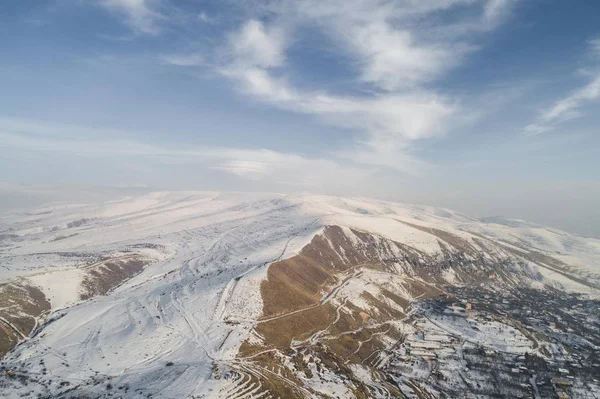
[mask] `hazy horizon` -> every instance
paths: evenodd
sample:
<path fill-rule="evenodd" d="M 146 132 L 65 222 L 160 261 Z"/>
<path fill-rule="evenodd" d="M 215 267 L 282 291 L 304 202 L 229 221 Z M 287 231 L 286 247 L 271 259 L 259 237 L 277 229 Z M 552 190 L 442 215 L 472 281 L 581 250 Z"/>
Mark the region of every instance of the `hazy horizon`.
<path fill-rule="evenodd" d="M 148 194 L 155 192 L 166 191 L 226 192 L 269 193 L 292 196 L 296 195 L 309 194 L 339 196 L 343 195 L 331 193 L 323 193 L 306 191 L 302 192 L 287 192 L 219 190 L 162 190 L 158 188 L 146 187 L 105 187 L 71 186 L 55 187 L 46 186 L 10 187 L 0 185 L 0 215 L 17 212 L 29 212 L 47 207 L 71 204 L 95 204 Z M 434 198 L 430 201 L 412 201 L 399 198 L 372 197 L 361 195 L 349 196 L 416 205 L 430 206 L 450 209 L 471 217 L 480 219 L 500 217 L 510 219 L 517 219 L 551 228 L 562 230 L 585 237 L 600 238 L 600 232 L 590 223 L 587 229 L 583 220 L 558 218 L 553 218 L 544 212 L 535 214 L 535 204 L 530 204 L 531 208 L 524 208 L 522 204 L 515 204 L 518 209 L 511 212 L 510 204 L 503 208 L 499 207 L 496 213 L 489 213 L 485 211 L 491 208 L 486 204 L 478 206 L 461 206 L 458 202 L 455 207 L 438 203 Z M 527 213 L 530 217 L 519 216 Z M 588 215 L 580 215 L 584 218 Z"/>
<path fill-rule="evenodd" d="M 522 219 L 587 236 L 600 237 L 600 111 L 600 35 L 598 2 L 545 2 L 538 0 L 315 1 L 311 0 L 228 1 L 100 0 L 94 1 L 50 0 L 38 2 L 9 2 L 0 16 L 0 88 L 0 211 L 72 198 L 92 198 L 100 192 L 119 189 L 296 192 L 366 197 L 450 208 L 475 217 L 500 216 Z"/>

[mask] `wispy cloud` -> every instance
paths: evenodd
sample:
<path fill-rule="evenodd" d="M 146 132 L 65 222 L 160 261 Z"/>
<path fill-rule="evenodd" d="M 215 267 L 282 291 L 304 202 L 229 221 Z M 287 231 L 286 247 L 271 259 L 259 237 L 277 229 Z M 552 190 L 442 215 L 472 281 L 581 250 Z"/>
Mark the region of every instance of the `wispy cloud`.
<path fill-rule="evenodd" d="M 600 36 L 599 38 L 595 38 L 588 41 L 588 42 L 590 49 L 591 55 L 595 57 L 599 57 L 600 59 Z"/>
<path fill-rule="evenodd" d="M 428 18 L 438 12 L 457 6 L 469 6 L 471 2 L 465 0 L 412 2 L 408 3 L 354 0 L 350 4 L 338 2 L 318 2 L 310 0 L 300 0 L 296 2 L 274 2 L 268 9 L 271 16 L 268 23 L 253 17 L 228 36 L 226 61 L 218 71 L 236 82 L 243 92 L 275 108 L 317 116 L 324 122 L 359 133 L 363 137 L 335 154 L 362 163 L 387 167 L 415 174 L 424 164 L 411 155 L 410 142 L 444 134 L 461 112 L 460 101 L 432 89 L 430 83 L 461 63 L 468 53 L 474 50 L 465 33 L 490 29 L 508 14 L 513 1 L 487 1 L 479 4 L 480 10 L 475 19 L 470 17 L 459 22 L 464 25 L 462 34 L 457 34 L 457 23 L 448 24 L 445 28 L 452 32 L 451 38 L 424 34 L 415 24 Z M 355 95 L 340 95 L 323 90 L 302 88 L 291 83 L 286 74 L 295 67 L 286 62 L 286 54 L 294 43 L 290 41 L 295 29 L 303 24 L 318 27 L 325 36 L 351 64 L 356 72 L 355 89 L 367 84 L 371 90 L 371 94 Z M 443 31 L 444 26 L 435 26 Z"/>
<path fill-rule="evenodd" d="M 581 108 L 590 103 L 600 99 L 600 69 L 593 72 L 585 72 L 588 77 L 588 82 L 583 86 L 574 90 L 566 96 L 554 102 L 554 104 L 547 109 L 542 111 L 540 115 L 535 122 L 526 126 L 524 133 L 534 135 L 539 134 L 554 130 L 557 126 L 565 122 L 578 118 L 582 116 Z M 589 40 L 590 53 L 596 62 L 600 61 L 600 39 Z"/>
<path fill-rule="evenodd" d="M 244 177 L 248 176 L 252 178 L 260 178 L 271 173 L 272 172 L 270 163 L 262 161 L 252 161 L 240 159 L 235 159 L 233 160 L 225 160 L 221 163 L 210 167 L 213 169 L 221 170 L 240 176 Z"/>
<path fill-rule="evenodd" d="M 567 121 L 581 117 L 582 115 L 580 108 L 593 101 L 600 99 L 600 72 L 591 79 L 586 85 L 570 93 L 570 94 L 554 103 L 551 107 L 543 112 L 535 123 L 529 125 L 525 128 L 525 132 L 529 134 L 541 134 L 555 129 L 558 125 Z"/>
<path fill-rule="evenodd" d="M 249 66 L 265 68 L 279 67 L 283 64 L 285 56 L 284 50 L 286 45 L 284 32 L 276 26 L 268 27 L 258 20 L 252 19 L 244 24 L 239 30 L 231 34 L 229 38 L 229 45 L 234 57 L 233 66 L 245 67 Z"/>
<path fill-rule="evenodd" d="M 156 21 L 165 18 L 158 10 L 160 6 L 160 0 L 99 0 L 101 5 L 111 11 L 117 12 L 124 16 L 128 25 L 136 32 L 146 34 L 156 34 L 160 31 Z"/>
<path fill-rule="evenodd" d="M 223 172 L 245 180 L 274 182 L 280 185 L 292 186 L 296 189 L 311 189 L 320 190 L 332 186 L 351 186 L 359 181 L 365 181 L 372 172 L 366 169 L 328 159 L 307 157 L 292 153 L 275 151 L 264 149 L 247 149 L 227 147 L 203 146 L 172 146 L 158 145 L 137 139 L 126 138 L 131 132 L 93 128 L 82 126 L 59 125 L 44 122 L 4 118 L 0 117 L 0 149 L 17 153 L 37 153 L 65 158 L 75 157 L 90 162 L 109 159 L 113 162 L 141 162 L 149 169 L 162 166 L 178 166 L 201 167 L 218 172 Z"/>
<path fill-rule="evenodd" d="M 213 18 L 212 18 L 205 12 L 201 12 L 197 15 L 197 19 L 205 23 L 210 23 L 214 22 Z"/>
<path fill-rule="evenodd" d="M 451 122 L 458 106 L 446 98 L 427 91 L 413 91 L 409 93 L 390 93 L 373 97 L 341 97 L 319 92 L 302 91 L 288 85 L 284 78 L 274 78 L 267 69 L 255 68 L 238 68 L 222 71 L 229 77 L 237 80 L 245 92 L 277 108 L 317 116 L 327 123 L 340 127 L 367 133 L 367 139 L 356 142 L 355 146 L 335 154 L 361 163 L 391 167 L 409 173 L 416 173 L 422 164 L 409 154 L 408 142 L 444 133 L 444 124 Z"/>
<path fill-rule="evenodd" d="M 365 0 L 333 0 L 325 2 L 317 0 L 274 1 L 241 3 L 247 13 L 242 23 L 225 35 L 224 46 L 213 49 L 217 57 L 196 52 L 168 54 L 159 57 L 163 63 L 181 67 L 211 67 L 205 62 L 208 56 L 219 73 L 235 82 L 242 92 L 274 108 L 315 116 L 325 123 L 346 129 L 357 139 L 333 155 L 352 159 L 357 162 L 387 167 L 414 174 L 425 165 L 412 155 L 411 142 L 442 135 L 460 118 L 466 120 L 460 101 L 434 89 L 435 82 L 466 59 L 478 47 L 472 43 L 474 38 L 496 28 L 509 16 L 516 0 L 427 0 L 419 1 Z M 324 89 L 294 84 L 289 76 L 297 67 L 288 58 L 288 52 L 303 39 L 301 32 L 302 27 L 316 30 L 355 74 L 346 92 L 362 92 L 362 95 L 339 94 Z M 101 0 L 103 5 L 125 15 L 130 26 L 139 33 L 158 33 L 157 21 L 167 17 L 161 0 Z M 439 13 L 449 11 L 454 17 L 441 19 Z M 197 16 L 200 21 L 210 20 L 206 13 Z"/>
<path fill-rule="evenodd" d="M 418 44 L 414 36 L 410 31 L 394 29 L 391 25 L 385 22 L 377 22 L 354 28 L 352 33 L 348 36 L 350 48 L 355 54 L 362 70 L 361 79 L 383 90 L 392 91 L 408 87 L 413 87 L 437 78 L 441 74 L 459 63 L 469 47 L 461 43 L 450 44 L 434 43 L 428 43 Z"/>
<path fill-rule="evenodd" d="M 487 25 L 487 27 L 492 28 L 503 22 L 503 20 L 509 16 L 514 6 L 519 0 L 490 0 L 485 3 L 483 13 L 483 23 Z"/>
<path fill-rule="evenodd" d="M 311 24 L 316 24 L 328 38 L 348 59 L 351 64 L 356 68 L 359 82 L 371 83 L 375 88 L 390 91 L 414 87 L 433 80 L 460 63 L 462 56 L 470 49 L 461 39 L 450 43 L 442 37 L 426 37 L 415 24 L 417 20 L 425 18 L 431 13 L 449 8 L 462 2 L 458 1 L 438 2 L 404 2 L 355 0 L 350 2 L 334 1 L 325 3 L 308 0 L 301 0 L 283 9 L 284 15 L 295 14 L 306 20 Z"/>
<path fill-rule="evenodd" d="M 160 58 L 164 63 L 177 66 L 186 67 L 194 67 L 206 65 L 206 61 L 203 55 L 196 53 L 192 53 L 188 54 L 174 54 L 162 55 Z"/>

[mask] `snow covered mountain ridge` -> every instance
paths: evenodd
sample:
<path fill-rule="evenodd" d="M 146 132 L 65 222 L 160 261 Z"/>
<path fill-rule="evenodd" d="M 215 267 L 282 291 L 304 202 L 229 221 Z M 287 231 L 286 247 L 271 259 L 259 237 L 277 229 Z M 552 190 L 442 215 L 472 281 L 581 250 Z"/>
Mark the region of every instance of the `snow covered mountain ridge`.
<path fill-rule="evenodd" d="M 461 360 L 466 342 L 504 353 L 530 353 L 552 362 L 560 350 L 556 340 L 533 333 L 513 316 L 488 327 L 479 326 L 477 335 L 460 328 L 462 321 L 439 319 L 426 312 L 431 301 L 465 294 L 462 290 L 474 289 L 494 295 L 523 292 L 582 294 L 581 300 L 594 301 L 600 297 L 600 241 L 526 223 L 475 219 L 449 210 L 365 199 L 306 195 L 176 192 L 151 194 L 98 205 L 55 206 L 27 214 L 9 214 L 0 217 L 0 353 L 4 353 L 1 395 L 9 397 L 27 394 L 54 397 L 248 397 L 442 397 L 460 389 L 453 381 L 432 378 L 455 364 L 423 343 L 420 358 L 437 360 L 427 377 L 401 370 L 396 364 L 405 351 L 423 323 L 458 345 Z M 600 345 L 592 333 L 579 333 L 589 345 Z M 473 397 L 486 395 L 473 387 Z M 485 308 L 488 316 L 496 310 Z"/>

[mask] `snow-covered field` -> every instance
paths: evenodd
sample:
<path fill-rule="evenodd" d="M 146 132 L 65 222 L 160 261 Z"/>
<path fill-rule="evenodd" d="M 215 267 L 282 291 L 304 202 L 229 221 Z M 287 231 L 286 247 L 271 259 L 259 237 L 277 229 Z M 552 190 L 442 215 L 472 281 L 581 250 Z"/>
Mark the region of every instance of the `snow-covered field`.
<path fill-rule="evenodd" d="M 23 279 L 45 292 L 54 310 L 63 315 L 7 355 L 6 364 L 29 363 L 29 373 L 43 374 L 43 369 L 51 370 L 53 379 L 71 382 L 71 386 L 105 375 L 114 386 L 126 386 L 159 396 L 171 398 L 210 394 L 227 382 L 210 378 L 215 365 L 227 365 L 236 355 L 254 322 L 262 313 L 260 286 L 271 262 L 297 254 L 324 226 L 334 224 L 374 232 L 432 255 L 440 251 L 439 238 L 423 229 L 414 228 L 404 222 L 446 231 L 477 246 L 473 239 L 483 235 L 521 246 L 526 244 L 545 254 L 557 256 L 570 266 L 600 279 L 600 242 L 546 229 L 481 222 L 447 210 L 370 200 L 317 196 L 287 196 L 275 194 L 178 192 L 158 193 L 96 205 L 54 206 L 26 214 L 8 214 L 0 217 L 0 281 Z M 141 254 L 152 261 L 142 271 L 107 294 L 87 301 L 79 301 L 82 269 L 108 257 L 118 257 L 132 252 Z M 527 344 L 513 331 L 499 331 L 496 325 L 486 326 L 486 330 L 476 332 L 467 326 L 439 322 L 456 333 L 474 340 L 483 339 L 499 348 L 519 348 Z M 366 289 L 363 282 L 351 281 L 343 288 L 345 297 L 359 299 L 349 291 Z M 546 272 L 547 278 L 570 282 L 569 287 L 576 288 L 577 284 L 557 272 Z M 49 392 L 56 394 L 70 387 L 51 387 Z M 378 274 L 372 271 L 367 280 L 377 282 Z M 101 386 L 88 388 L 105 392 L 104 382 Z M 9 397 L 17 392 L 1 392 Z"/>
<path fill-rule="evenodd" d="M 2 250 L 3 278 L 11 278 L 20 274 L 51 292 L 53 306 L 62 307 L 77 296 L 77 262 L 72 261 L 64 268 L 52 257 L 37 257 L 37 253 L 71 252 L 102 253 L 116 252 L 137 244 L 148 243 L 163 246 L 168 256 L 155 262 L 107 296 L 99 297 L 69 308 L 64 317 L 48 325 L 43 332 L 19 347 L 8 358 L 31 359 L 37 366 L 42 358 L 52 373 L 72 381 L 86 379 L 96 374 L 118 376 L 119 383 L 145 387 L 159 391 L 168 386 L 171 397 L 183 396 L 206 391 L 213 363 L 234 357 L 248 327 L 241 325 L 232 328 L 223 321 L 228 314 L 243 314 L 248 320 L 260 314 L 261 304 L 254 281 L 261 279 L 268 263 L 296 252 L 319 227 L 315 215 L 303 210 L 299 203 L 288 202 L 274 196 L 189 193 L 161 194 L 123 200 L 96 209 L 85 207 L 84 216 L 93 221 L 68 231 L 75 236 L 53 242 L 49 240 L 66 221 L 81 217 L 82 207 L 50 209 L 25 221 L 17 215 L 4 216 L 2 223 L 21 237 L 17 245 Z M 154 381 L 152 372 L 163 367 L 169 361 L 186 370 L 176 381 Z M 33 272 L 31 266 L 36 260 L 38 269 L 47 273 Z M 24 262 L 5 262 L 5 259 L 24 259 Z"/>

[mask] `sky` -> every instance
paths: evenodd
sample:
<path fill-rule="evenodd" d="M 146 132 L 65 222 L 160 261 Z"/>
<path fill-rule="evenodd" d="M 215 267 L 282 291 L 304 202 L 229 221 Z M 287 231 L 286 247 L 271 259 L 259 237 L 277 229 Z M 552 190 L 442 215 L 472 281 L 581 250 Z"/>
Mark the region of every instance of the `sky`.
<path fill-rule="evenodd" d="M 585 235 L 600 236 L 600 2 L 594 0 L 312 0 L 27 0 L 5 2 L 0 7 L 0 211 L 35 203 L 93 197 L 94 187 L 103 193 L 142 190 L 197 190 L 301 192 L 370 197 L 451 208 L 476 217 L 500 215 L 528 220 Z"/>

